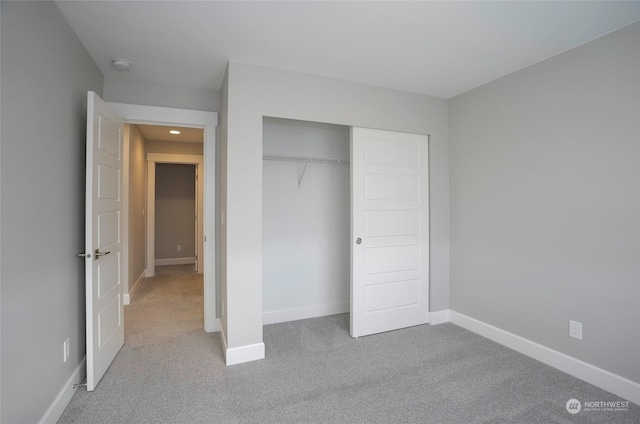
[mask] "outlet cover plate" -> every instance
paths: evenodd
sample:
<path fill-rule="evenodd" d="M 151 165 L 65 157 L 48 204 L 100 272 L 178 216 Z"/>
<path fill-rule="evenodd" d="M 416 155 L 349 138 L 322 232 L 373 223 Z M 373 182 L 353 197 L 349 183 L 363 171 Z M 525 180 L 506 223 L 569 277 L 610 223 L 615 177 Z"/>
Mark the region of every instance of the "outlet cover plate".
<path fill-rule="evenodd" d="M 582 340 L 582 324 L 579 322 L 571 320 L 569 320 L 569 337 L 574 338 L 580 340 Z"/>

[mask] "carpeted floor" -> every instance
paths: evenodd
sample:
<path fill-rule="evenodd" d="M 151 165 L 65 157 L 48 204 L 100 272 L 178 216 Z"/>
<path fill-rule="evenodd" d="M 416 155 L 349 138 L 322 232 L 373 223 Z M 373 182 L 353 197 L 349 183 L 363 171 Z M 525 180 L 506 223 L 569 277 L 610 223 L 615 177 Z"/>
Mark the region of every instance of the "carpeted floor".
<path fill-rule="evenodd" d="M 125 311 L 125 344 L 94 392 L 78 391 L 58 423 L 116 424 L 121 423 L 275 423 L 623 423 L 640 424 L 640 407 L 630 403 L 627 411 L 611 412 L 582 411 L 574 415 L 567 413 L 566 402 L 573 398 L 583 401 L 609 401 L 622 399 L 504 347 L 451 324 L 426 325 L 353 340 L 348 334 L 349 314 L 264 326 L 266 360 L 225 367 L 218 334 L 206 334 L 203 330 L 202 277 L 183 266 L 162 268 L 154 278 L 146 279 Z"/>

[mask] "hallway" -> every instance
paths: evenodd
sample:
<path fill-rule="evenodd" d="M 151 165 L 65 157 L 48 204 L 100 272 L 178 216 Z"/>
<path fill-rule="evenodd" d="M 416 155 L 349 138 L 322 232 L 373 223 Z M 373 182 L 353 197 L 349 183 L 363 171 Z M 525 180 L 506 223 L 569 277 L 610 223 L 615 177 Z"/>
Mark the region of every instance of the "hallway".
<path fill-rule="evenodd" d="M 144 279 L 133 295 L 130 306 L 125 307 L 125 345 L 135 345 L 151 335 L 163 340 L 188 331 L 203 330 L 203 274 L 194 273 L 194 265 L 174 265 L 170 266 L 157 266 L 154 277 Z"/>

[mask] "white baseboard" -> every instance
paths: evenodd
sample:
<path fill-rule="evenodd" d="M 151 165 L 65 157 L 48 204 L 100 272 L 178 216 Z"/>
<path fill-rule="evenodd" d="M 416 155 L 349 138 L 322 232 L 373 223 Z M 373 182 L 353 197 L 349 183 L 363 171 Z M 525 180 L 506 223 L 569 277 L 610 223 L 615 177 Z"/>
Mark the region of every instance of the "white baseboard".
<path fill-rule="evenodd" d="M 265 346 L 263 342 L 234 348 L 227 348 L 225 357 L 227 366 L 263 359 L 265 358 Z"/>
<path fill-rule="evenodd" d="M 195 264 L 196 262 L 196 258 L 194 257 L 183 257 L 182 258 L 178 258 L 156 259 L 155 262 L 155 266 L 178 265 L 191 264 Z"/>
<path fill-rule="evenodd" d="M 125 305 L 129 305 L 130 301 L 134 294 L 136 289 L 137 289 L 139 283 L 144 279 L 146 274 L 146 270 L 144 270 L 135 282 L 129 289 L 129 293 L 124 294 L 123 299 L 124 306 Z"/>
<path fill-rule="evenodd" d="M 434 325 L 450 322 L 450 311 L 448 310 L 441 310 L 443 311 L 439 311 L 431 312 L 429 314 L 429 324 Z"/>
<path fill-rule="evenodd" d="M 65 409 L 71 400 L 78 388 L 72 388 L 74 384 L 82 382 L 86 376 L 86 357 L 84 357 L 74 371 L 67 381 L 60 390 L 58 394 L 41 419 L 40 419 L 39 424 L 56 424 L 62 415 Z"/>
<path fill-rule="evenodd" d="M 265 347 L 264 343 L 260 343 L 234 348 L 228 348 L 226 337 L 222 326 L 219 322 L 220 331 L 219 332 L 223 347 L 223 351 L 225 358 L 225 362 L 227 366 L 263 359 L 265 358 Z"/>
<path fill-rule="evenodd" d="M 452 323 L 537 360 L 621 397 L 632 402 L 640 405 L 640 384 L 557 351 L 506 331 L 454 311 L 450 311 L 450 319 Z"/>
<path fill-rule="evenodd" d="M 298 320 L 345 313 L 350 311 L 350 305 L 348 301 L 341 303 L 300 308 L 274 311 L 264 312 L 263 315 L 263 325 L 273 324 Z"/>

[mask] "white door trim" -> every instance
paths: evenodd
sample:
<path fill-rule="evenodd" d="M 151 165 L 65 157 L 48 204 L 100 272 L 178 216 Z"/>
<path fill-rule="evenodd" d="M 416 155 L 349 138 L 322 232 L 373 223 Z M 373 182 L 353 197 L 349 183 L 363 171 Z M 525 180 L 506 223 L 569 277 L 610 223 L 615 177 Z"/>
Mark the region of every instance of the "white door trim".
<path fill-rule="evenodd" d="M 216 319 L 216 260 L 218 253 L 215 248 L 216 233 L 215 228 L 215 212 L 216 208 L 215 195 L 216 182 L 215 177 L 216 128 L 218 124 L 218 113 L 201 111 L 119 103 L 109 103 L 127 123 L 136 124 L 171 125 L 200 128 L 204 128 L 204 155 L 206 159 L 204 163 L 205 173 L 204 216 L 203 223 L 205 240 L 209 240 L 205 245 L 202 254 L 204 258 L 204 327 L 206 332 L 213 332 L 219 329 Z M 124 230 L 123 242 L 128 244 L 128 225 Z M 125 286 L 128 292 L 128 275 L 125 275 Z M 128 168 L 128 162 L 122 165 Z M 123 261 L 129 261 L 126 256 Z"/>
<path fill-rule="evenodd" d="M 122 197 L 121 201 L 122 207 L 121 225 L 122 231 L 122 244 L 121 248 L 122 254 L 121 269 L 121 276 L 123 287 L 123 305 L 130 305 L 130 295 L 131 289 L 129 286 L 129 247 L 128 242 L 129 220 L 129 189 L 130 177 L 129 173 L 130 153 L 130 129 L 129 125 L 124 125 L 122 144 L 122 185 L 121 189 Z"/>
<path fill-rule="evenodd" d="M 204 157 L 199 155 L 169 154 L 147 153 L 147 212 L 146 216 L 147 230 L 146 232 L 147 238 L 146 272 L 145 277 L 153 277 L 156 262 L 155 257 L 155 197 L 156 193 L 155 184 L 155 169 L 157 163 L 187 164 L 196 166 L 196 173 L 199 179 L 204 173 Z M 204 245 L 203 222 L 202 218 L 204 215 L 203 200 L 204 192 L 202 184 L 197 184 L 197 191 L 196 195 L 198 208 L 196 212 L 198 217 L 196 234 L 197 258 L 197 268 L 198 272 L 202 272 L 204 268 Z"/>

